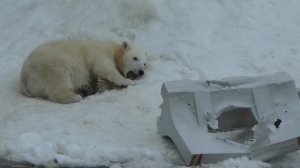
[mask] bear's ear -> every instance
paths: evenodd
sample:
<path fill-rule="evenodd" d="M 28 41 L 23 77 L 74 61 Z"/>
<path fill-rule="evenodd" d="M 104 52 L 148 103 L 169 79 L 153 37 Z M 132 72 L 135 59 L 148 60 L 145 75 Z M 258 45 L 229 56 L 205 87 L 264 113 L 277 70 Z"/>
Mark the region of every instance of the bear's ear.
<path fill-rule="evenodd" d="M 125 50 L 129 49 L 129 45 L 127 41 L 123 41 L 122 44 L 123 49 Z"/>

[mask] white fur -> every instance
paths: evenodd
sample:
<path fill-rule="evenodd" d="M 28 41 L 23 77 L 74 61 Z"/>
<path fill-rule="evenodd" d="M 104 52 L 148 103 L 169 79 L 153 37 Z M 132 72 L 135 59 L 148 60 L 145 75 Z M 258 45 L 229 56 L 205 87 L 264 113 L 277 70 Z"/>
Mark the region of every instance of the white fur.
<path fill-rule="evenodd" d="M 144 53 L 132 47 L 127 43 L 120 44 L 110 41 L 91 41 L 69 40 L 60 40 L 56 41 L 48 42 L 37 47 L 29 56 L 24 63 L 21 75 L 21 85 L 22 93 L 30 97 L 40 97 L 47 98 L 55 102 L 62 103 L 70 103 L 79 101 L 83 98 L 78 94 L 74 93 L 74 90 L 84 85 L 89 85 L 92 80 L 100 78 L 110 81 L 119 86 L 124 86 L 135 85 L 132 80 L 125 78 L 128 71 L 132 71 L 136 72 L 141 69 L 144 70 L 144 65 L 146 58 Z M 138 57 L 140 61 L 134 61 L 132 57 Z"/>

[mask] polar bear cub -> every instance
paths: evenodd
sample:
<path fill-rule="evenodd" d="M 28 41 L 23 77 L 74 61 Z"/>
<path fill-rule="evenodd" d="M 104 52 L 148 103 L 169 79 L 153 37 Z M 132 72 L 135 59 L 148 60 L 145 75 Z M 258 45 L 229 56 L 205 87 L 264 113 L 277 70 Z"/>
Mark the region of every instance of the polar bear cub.
<path fill-rule="evenodd" d="M 44 43 L 31 52 L 31 53 L 24 62 L 21 74 L 21 89 L 23 94 L 30 97 L 39 97 L 46 98 L 52 101 L 60 103 L 69 103 L 81 101 L 82 96 L 74 91 L 85 85 L 90 85 L 99 79 L 104 79 L 112 83 L 117 86 L 125 86 L 134 85 L 133 80 L 138 78 L 144 75 L 146 63 L 146 56 L 144 52 L 130 45 L 126 42 L 118 43 L 111 41 L 79 40 L 58 40 Z"/>

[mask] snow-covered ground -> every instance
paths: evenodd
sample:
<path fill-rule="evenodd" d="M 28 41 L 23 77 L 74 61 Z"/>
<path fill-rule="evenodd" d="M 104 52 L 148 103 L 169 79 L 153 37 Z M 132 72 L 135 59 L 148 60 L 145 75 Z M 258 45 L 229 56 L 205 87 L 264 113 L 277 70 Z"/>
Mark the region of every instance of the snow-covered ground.
<path fill-rule="evenodd" d="M 232 76 L 265 74 L 282 70 L 291 74 L 300 86 L 300 0 L 149 0 L 43 0 L 41 0 L 0 0 L 0 68 L 0 157 L 50 166 L 55 164 L 84 166 L 105 165 L 115 168 L 123 167 L 130 168 L 146 167 L 151 168 L 163 168 L 180 167 L 184 165 L 175 147 L 164 140 L 157 134 L 156 119 L 160 114 L 159 106 L 162 102 L 160 91 L 161 84 L 165 81 L 178 79 L 193 79 L 197 80 L 216 79 Z M 88 38 L 122 40 L 127 40 L 144 48 L 149 53 L 149 65 L 145 77 L 138 81 L 137 85 L 122 90 L 110 91 L 100 95 L 91 96 L 78 103 L 66 105 L 56 104 L 48 101 L 28 98 L 21 95 L 19 91 L 19 73 L 23 62 L 25 58 L 33 48 L 43 42 L 61 38 Z M 263 167 L 300 167 L 300 152 L 298 151 L 266 163 L 245 158 L 229 159 L 219 163 L 203 165 L 207 168 L 236 167 L 244 168 Z"/>

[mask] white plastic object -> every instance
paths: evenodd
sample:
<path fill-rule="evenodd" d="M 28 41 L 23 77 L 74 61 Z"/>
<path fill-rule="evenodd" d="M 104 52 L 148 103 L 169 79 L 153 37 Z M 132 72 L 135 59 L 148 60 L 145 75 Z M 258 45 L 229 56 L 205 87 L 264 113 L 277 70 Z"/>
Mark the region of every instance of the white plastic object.
<path fill-rule="evenodd" d="M 157 123 L 159 134 L 164 137 L 168 137 L 172 139 L 182 157 L 188 165 L 199 165 L 202 163 L 208 163 L 220 161 L 232 157 L 247 156 L 251 159 L 256 159 L 265 161 L 279 155 L 299 149 L 300 141 L 299 134 L 300 136 L 300 103 L 296 86 L 291 76 L 283 72 L 279 72 L 274 74 L 260 76 L 246 77 L 233 77 L 220 80 L 200 81 L 185 80 L 165 82 L 162 87 L 161 93 L 163 100 L 161 107 L 161 114 L 158 118 Z"/>

